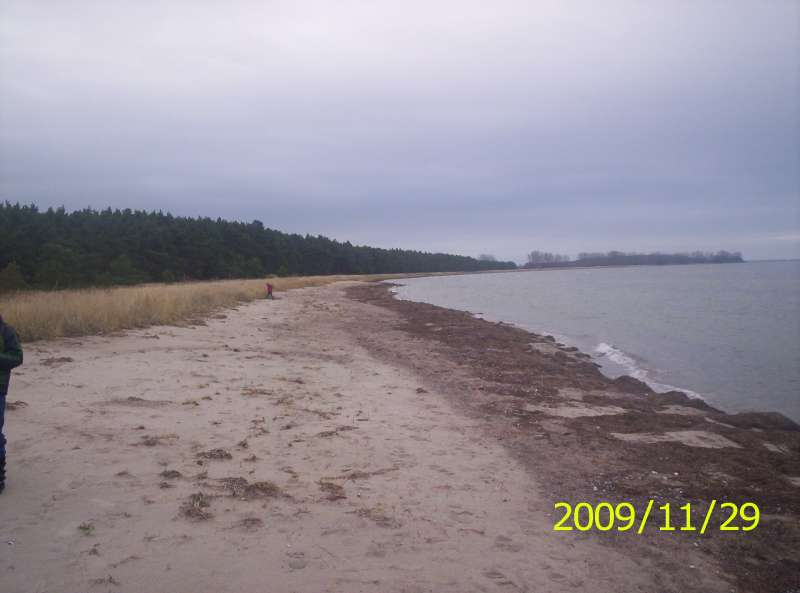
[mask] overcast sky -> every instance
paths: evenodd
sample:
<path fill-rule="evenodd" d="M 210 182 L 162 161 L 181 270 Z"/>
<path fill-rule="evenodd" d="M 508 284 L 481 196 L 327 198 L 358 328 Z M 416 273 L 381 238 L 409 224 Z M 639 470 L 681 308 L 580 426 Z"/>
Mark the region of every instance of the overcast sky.
<path fill-rule="evenodd" d="M 532 248 L 572 254 L 597 250 L 741 249 L 748 258 L 800 257 L 800 2 L 795 0 L 479 1 L 156 1 L 0 0 L 0 199 L 50 205 L 162 209 L 173 213 L 261 221 L 277 230 L 324 235 L 356 243 L 495 256 L 520 261 Z"/>

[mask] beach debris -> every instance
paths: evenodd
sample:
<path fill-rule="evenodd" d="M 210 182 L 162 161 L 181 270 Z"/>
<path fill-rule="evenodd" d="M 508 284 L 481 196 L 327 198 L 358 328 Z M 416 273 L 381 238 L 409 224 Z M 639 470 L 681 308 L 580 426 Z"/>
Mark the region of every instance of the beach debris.
<path fill-rule="evenodd" d="M 417 394 L 424 394 L 428 393 L 428 391 L 421 387 L 419 387 L 415 390 Z"/>
<path fill-rule="evenodd" d="M 255 387 L 245 387 L 241 389 L 241 394 L 245 396 L 271 395 L 272 391 L 268 389 L 259 388 Z"/>
<path fill-rule="evenodd" d="M 243 439 L 242 441 L 238 442 L 236 446 L 241 449 L 247 449 L 249 446 L 247 439 Z"/>
<path fill-rule="evenodd" d="M 89 536 L 93 535 L 95 531 L 95 527 L 93 523 L 89 521 L 81 523 L 78 527 L 78 530 L 85 536 Z"/>
<path fill-rule="evenodd" d="M 334 501 L 348 498 L 347 497 L 344 488 L 340 485 L 328 481 L 320 480 L 318 483 L 321 491 L 326 495 L 325 498 L 330 501 Z"/>
<path fill-rule="evenodd" d="M 44 366 L 50 366 L 72 362 L 74 362 L 73 358 L 64 356 L 66 357 L 52 357 L 43 359 L 40 364 Z"/>
<path fill-rule="evenodd" d="M 5 410 L 17 410 L 23 408 L 28 407 L 28 403 L 24 401 L 20 400 L 14 401 L 6 401 L 5 406 Z"/>
<path fill-rule="evenodd" d="M 705 412 L 697 408 L 672 404 L 674 405 L 668 405 L 660 409 L 655 410 L 656 413 L 663 414 L 669 414 L 683 416 L 703 416 Z"/>
<path fill-rule="evenodd" d="M 269 481 L 262 481 L 251 483 L 246 479 L 241 477 L 228 477 L 218 480 L 224 489 L 228 490 L 230 496 L 243 500 L 283 497 L 287 496 L 280 487 Z"/>
<path fill-rule="evenodd" d="M 314 409 L 305 407 L 297 408 L 299 412 L 300 411 L 310 413 L 319 416 L 319 417 L 327 420 L 335 416 L 340 415 L 336 412 L 328 411 Z"/>
<path fill-rule="evenodd" d="M 195 521 L 202 521 L 210 519 L 213 515 L 208 511 L 204 509 L 210 508 L 210 497 L 201 491 L 190 495 L 186 501 L 180 506 L 180 514 L 187 519 Z"/>
<path fill-rule="evenodd" d="M 300 570 L 305 568 L 308 563 L 303 552 L 291 552 L 287 554 L 291 557 L 288 563 L 290 568 L 293 570 Z"/>
<path fill-rule="evenodd" d="M 180 471 L 174 470 L 163 470 L 159 475 L 166 479 L 175 479 L 183 477 L 183 475 Z"/>
<path fill-rule="evenodd" d="M 381 505 L 378 505 L 374 507 L 363 507 L 356 510 L 355 514 L 360 517 L 368 519 L 382 527 L 393 528 L 399 528 L 402 524 L 396 519 L 388 515 Z"/>
<path fill-rule="evenodd" d="M 628 375 L 624 375 L 612 380 L 611 382 L 620 392 L 638 395 L 650 394 L 654 393 L 651 387 L 642 381 Z"/>
<path fill-rule="evenodd" d="M 547 415 L 568 418 L 574 418 L 624 414 L 627 410 L 618 406 L 601 406 L 586 404 L 570 403 L 566 405 L 547 405 L 525 404 L 524 411 L 529 412 L 539 412 Z"/>
<path fill-rule="evenodd" d="M 126 564 L 130 562 L 141 560 L 141 557 L 136 555 L 130 555 L 116 562 L 109 564 L 110 568 L 116 568 L 122 565 Z"/>
<path fill-rule="evenodd" d="M 104 403 L 116 405 L 124 405 L 138 407 L 157 407 L 169 405 L 171 402 L 164 400 L 150 400 L 136 396 L 129 396 L 125 398 L 116 398 Z"/>
<path fill-rule="evenodd" d="M 383 468 L 371 471 L 353 470 L 348 471 L 338 476 L 327 478 L 323 478 L 323 480 L 335 480 L 339 479 L 348 480 L 352 480 L 365 479 L 376 476 L 399 470 L 398 466 L 391 466 L 393 467 Z"/>
<path fill-rule="evenodd" d="M 232 455 L 227 451 L 221 448 L 210 449 L 210 450 L 201 452 L 197 454 L 197 457 L 201 459 L 216 460 L 228 460 L 232 459 Z"/>
<path fill-rule="evenodd" d="M 611 436 L 623 441 L 653 444 L 667 442 L 673 442 L 692 447 L 709 448 L 743 448 L 739 444 L 721 435 L 705 431 L 693 430 L 666 432 L 661 434 L 655 433 L 621 433 L 611 432 Z"/>
<path fill-rule="evenodd" d="M 263 520 L 259 518 L 255 517 L 245 517 L 233 525 L 232 528 L 237 528 L 246 531 L 254 531 L 263 527 Z"/>
<path fill-rule="evenodd" d="M 359 429 L 357 426 L 345 425 L 346 426 L 341 426 L 334 429 L 320 432 L 315 436 L 323 438 L 327 438 L 339 435 L 342 431 L 343 432 Z"/>
<path fill-rule="evenodd" d="M 252 419 L 250 422 L 250 429 L 254 434 L 250 436 L 259 436 L 270 433 L 265 427 L 266 420 L 264 416 L 263 416 Z"/>
<path fill-rule="evenodd" d="M 282 469 L 280 470 L 290 475 L 291 479 L 296 480 L 299 478 L 299 474 L 292 468 L 290 466 L 286 466 L 279 469 Z"/>
<path fill-rule="evenodd" d="M 151 447 L 163 444 L 163 441 L 167 441 L 180 438 L 175 433 L 169 433 L 171 434 L 159 435 L 145 435 L 141 437 L 141 443 L 135 443 L 134 446 L 139 445 Z"/>
<path fill-rule="evenodd" d="M 93 585 L 108 585 L 119 586 L 120 584 L 112 575 L 108 575 L 108 576 L 100 578 L 91 579 L 90 582 Z"/>

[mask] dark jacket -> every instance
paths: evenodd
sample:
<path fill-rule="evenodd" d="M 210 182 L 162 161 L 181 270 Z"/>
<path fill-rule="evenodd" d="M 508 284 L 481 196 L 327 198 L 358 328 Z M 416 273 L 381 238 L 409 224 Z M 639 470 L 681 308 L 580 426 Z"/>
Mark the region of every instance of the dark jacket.
<path fill-rule="evenodd" d="M 0 320 L 0 395 L 5 395 L 8 390 L 11 370 L 23 363 L 23 352 L 17 335 L 13 328 Z"/>

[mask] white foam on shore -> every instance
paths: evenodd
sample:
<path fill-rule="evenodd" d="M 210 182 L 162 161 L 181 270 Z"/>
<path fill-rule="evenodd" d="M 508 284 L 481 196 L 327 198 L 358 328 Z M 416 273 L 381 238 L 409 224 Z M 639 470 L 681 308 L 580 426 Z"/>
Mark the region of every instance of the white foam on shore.
<path fill-rule="evenodd" d="M 700 399 L 704 399 L 700 394 L 688 389 L 658 382 L 652 379 L 647 370 L 639 366 L 634 358 L 621 350 L 608 343 L 601 342 L 594 349 L 597 358 L 599 358 L 601 363 L 605 359 L 624 369 L 626 374 L 645 383 L 658 392 L 663 392 L 675 390 L 685 392 L 690 398 Z"/>
<path fill-rule="evenodd" d="M 606 367 L 604 374 L 614 377 L 609 371 L 609 363 L 615 367 L 623 370 L 623 374 L 629 375 L 645 383 L 657 392 L 664 392 L 676 390 L 683 392 L 691 398 L 708 400 L 698 393 L 688 389 L 659 382 L 654 380 L 646 369 L 639 365 L 633 357 L 612 345 L 601 341 L 594 349 L 594 357 L 601 365 Z M 582 345 L 577 343 L 568 337 L 553 331 L 533 327 L 520 323 L 503 321 L 527 331 L 543 336 L 550 335 L 559 343 L 576 347 L 583 351 Z M 425 301 L 415 301 L 402 293 L 398 288 L 405 288 L 406 284 L 398 287 L 391 287 L 390 291 L 397 300 L 409 300 L 413 302 L 427 302 Z M 492 322 L 496 322 L 500 320 L 480 312 L 469 312 L 474 318 Z"/>
<path fill-rule="evenodd" d="M 593 350 L 601 358 L 605 358 L 623 368 L 627 374 L 641 381 L 646 381 L 648 374 L 646 370 L 639 367 L 634 359 L 622 351 L 609 344 L 601 341 Z"/>

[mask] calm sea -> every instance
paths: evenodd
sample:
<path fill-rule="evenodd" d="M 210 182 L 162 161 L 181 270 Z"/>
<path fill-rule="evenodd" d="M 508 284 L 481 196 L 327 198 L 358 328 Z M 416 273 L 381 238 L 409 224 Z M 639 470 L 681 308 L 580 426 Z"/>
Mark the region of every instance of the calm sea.
<path fill-rule="evenodd" d="M 538 333 L 552 334 L 559 340 L 593 355 L 608 376 L 629 374 L 647 382 L 658 391 L 677 388 L 706 399 L 711 404 L 728 411 L 779 411 L 800 422 L 800 261 L 733 264 L 552 270 L 405 279 L 396 292 L 400 298 L 469 311 L 489 320 L 508 322 Z"/>

